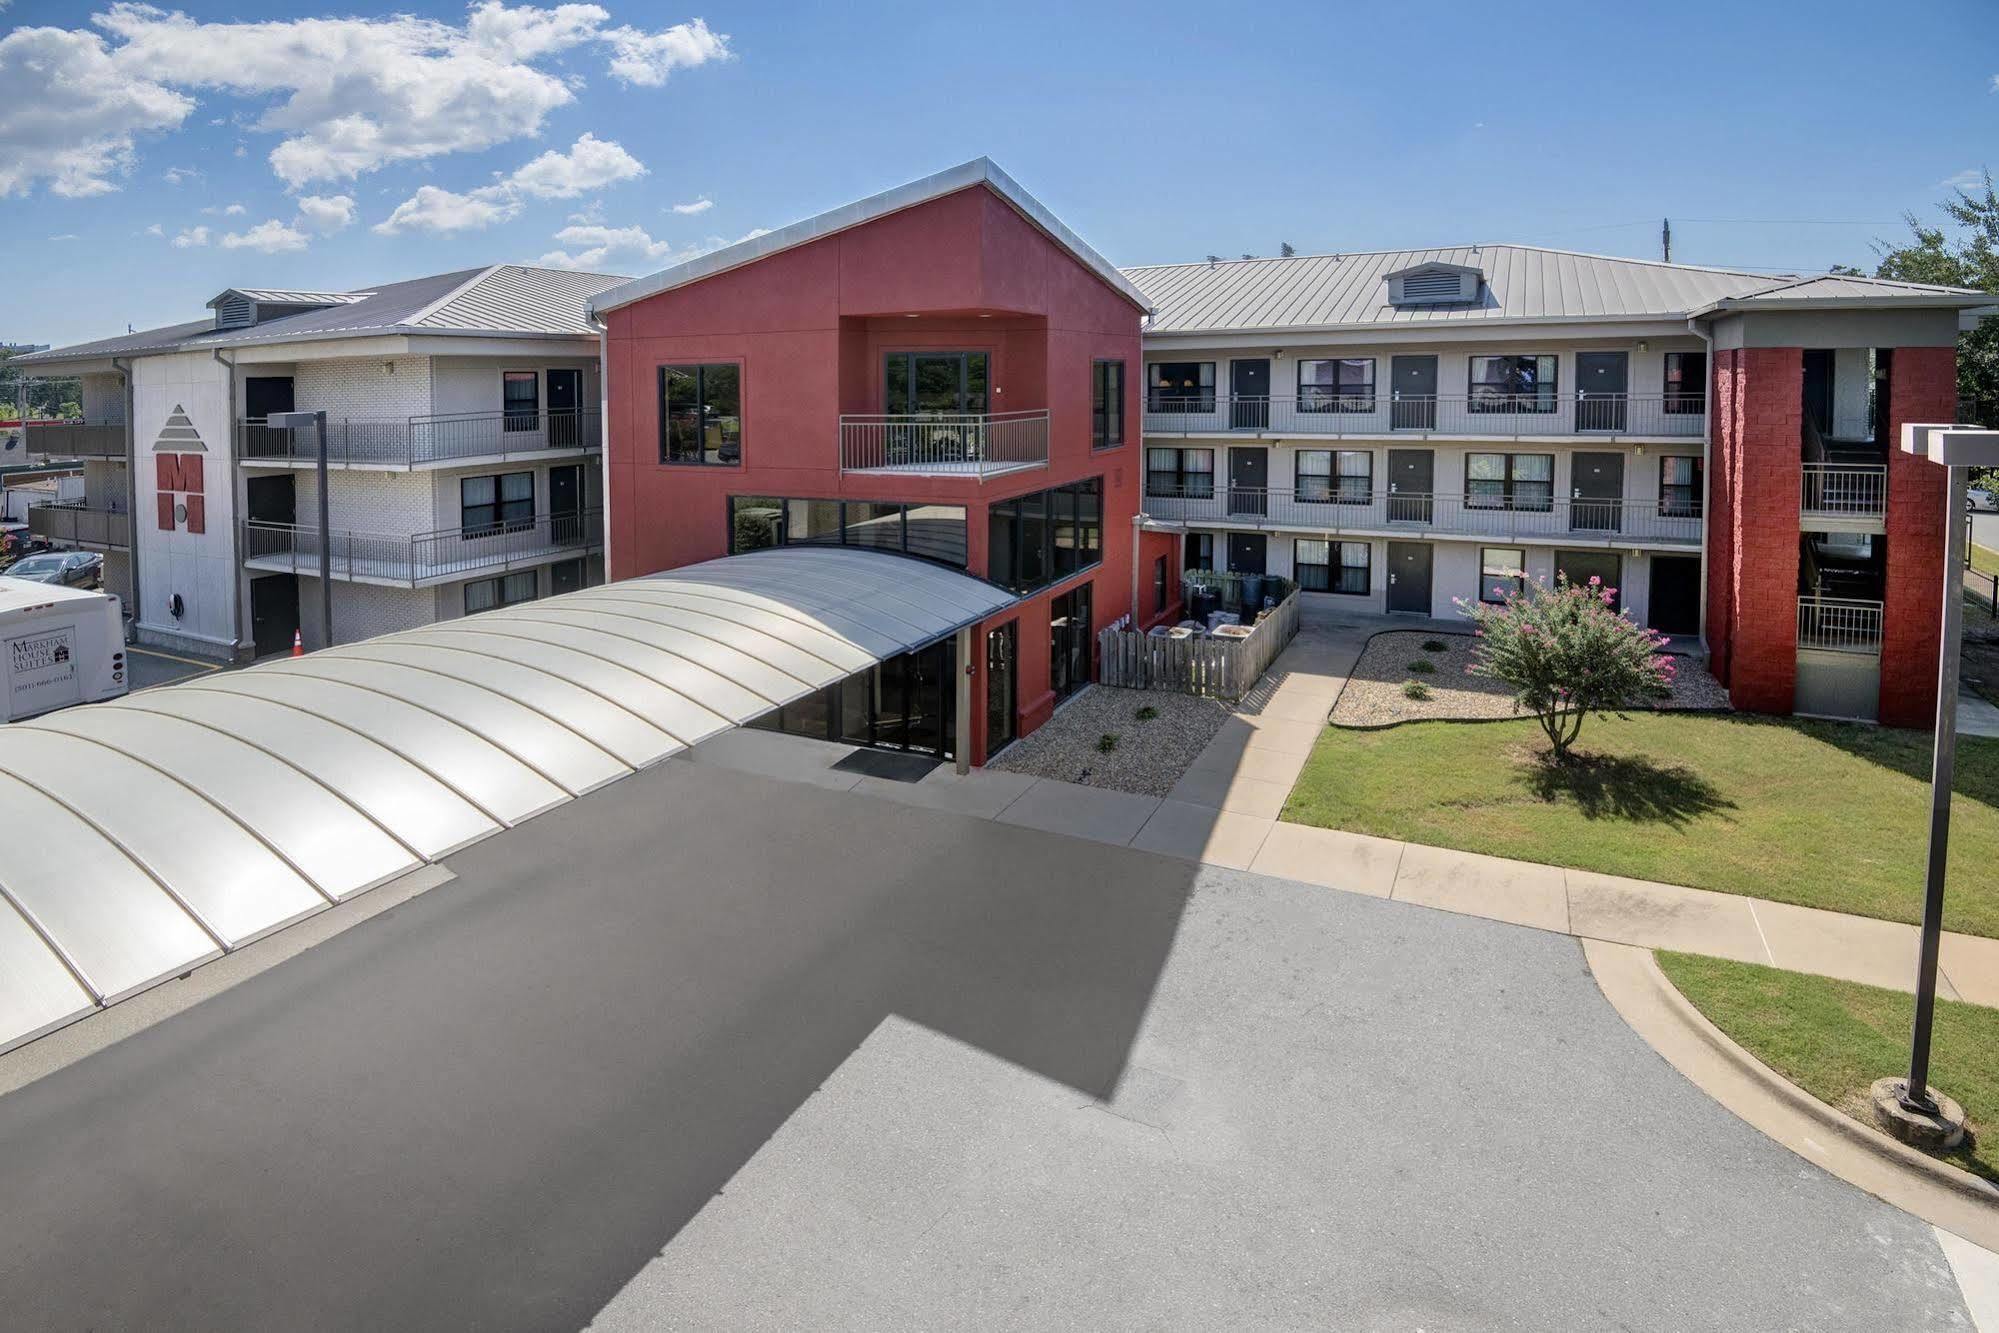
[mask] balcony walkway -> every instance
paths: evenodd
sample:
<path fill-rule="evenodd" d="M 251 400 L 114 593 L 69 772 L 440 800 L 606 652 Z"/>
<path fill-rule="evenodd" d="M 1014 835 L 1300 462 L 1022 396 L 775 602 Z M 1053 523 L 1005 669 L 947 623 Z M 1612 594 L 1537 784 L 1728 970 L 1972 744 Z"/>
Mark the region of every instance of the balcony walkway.
<path fill-rule="evenodd" d="M 492 525 L 477 529 L 449 529 L 414 535 L 381 534 L 333 529 L 329 553 L 330 575 L 335 581 L 408 588 L 426 587 L 510 570 L 541 565 L 602 549 L 602 511 L 593 509 Z M 317 528 L 246 520 L 241 523 L 245 568 L 317 577 L 321 563 Z"/>
<path fill-rule="evenodd" d="M 559 459 L 586 456 L 602 449 L 599 415 L 595 410 L 467 414 L 397 418 L 329 417 L 327 424 L 328 467 L 343 470 L 410 471 L 474 466 L 526 459 Z M 263 419 L 245 419 L 236 423 L 238 462 L 248 468 L 316 468 L 319 448 L 313 430 L 270 427 Z"/>
<path fill-rule="evenodd" d="M 1539 442 L 1672 442 L 1702 439 L 1706 430 L 1704 403 L 1699 397 L 1623 395 L 1501 394 L 1461 396 L 1395 396 L 1388 395 L 1277 397 L 1216 394 L 1194 399 L 1150 398 L 1142 425 L 1147 436 L 1203 436 L 1287 439 L 1304 437 L 1377 440 L 1500 439 Z"/>
<path fill-rule="evenodd" d="M 1496 502 L 1492 497 L 1376 491 L 1354 493 L 1344 498 L 1302 498 L 1290 489 L 1222 486 L 1210 491 L 1149 491 L 1141 502 L 1152 527 L 1182 530 L 1194 527 L 1245 528 L 1415 540 L 1456 537 L 1538 545 L 1697 548 L 1703 538 L 1701 516 L 1653 501 L 1574 499 L 1557 495 L 1536 504 Z"/>
<path fill-rule="evenodd" d="M 846 414 L 839 421 L 841 470 L 846 473 L 908 477 L 988 479 L 1048 465 L 1049 413 L 1044 409 L 999 413 Z"/>

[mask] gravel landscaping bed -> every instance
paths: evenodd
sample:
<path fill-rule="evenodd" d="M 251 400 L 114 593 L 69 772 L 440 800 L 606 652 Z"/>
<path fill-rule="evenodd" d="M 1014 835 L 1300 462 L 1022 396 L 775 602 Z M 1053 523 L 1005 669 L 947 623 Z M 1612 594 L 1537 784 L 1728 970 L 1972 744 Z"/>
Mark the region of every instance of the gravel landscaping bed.
<path fill-rule="evenodd" d="M 1329 719 L 1335 726 L 1375 727 L 1413 720 L 1502 718 L 1516 716 L 1510 687 L 1503 682 L 1467 673 L 1476 640 L 1469 634 L 1397 631 L 1374 635 L 1355 666 Z M 1727 692 L 1691 657 L 1679 656 L 1672 698 L 1649 706 L 1664 709 L 1728 709 Z M 1428 698 L 1410 699 L 1404 692 L 1405 682 L 1420 681 L 1428 690 Z M 1422 662 L 1433 666 L 1430 672 L 1410 668 Z M 1425 643 L 1442 645 L 1441 651 L 1426 650 Z"/>
<path fill-rule="evenodd" d="M 1048 723 L 1004 752 L 989 768 L 1151 796 L 1165 796 L 1217 732 L 1231 711 L 1220 701 L 1175 693 L 1094 685 L 1060 709 Z M 1098 748 L 1104 735 L 1116 736 L 1116 745 L 1107 752 Z M 1140 721 L 1136 714 L 1149 707 L 1158 715 Z"/>

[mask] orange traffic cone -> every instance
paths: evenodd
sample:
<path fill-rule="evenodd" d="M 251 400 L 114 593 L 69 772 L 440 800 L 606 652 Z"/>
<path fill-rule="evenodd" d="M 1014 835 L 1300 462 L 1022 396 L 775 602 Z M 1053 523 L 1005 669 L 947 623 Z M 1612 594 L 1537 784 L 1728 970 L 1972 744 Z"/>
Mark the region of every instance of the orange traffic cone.
<path fill-rule="evenodd" d="M 291 654 L 295 658 L 305 656 L 302 640 L 302 631 L 295 630 Z"/>

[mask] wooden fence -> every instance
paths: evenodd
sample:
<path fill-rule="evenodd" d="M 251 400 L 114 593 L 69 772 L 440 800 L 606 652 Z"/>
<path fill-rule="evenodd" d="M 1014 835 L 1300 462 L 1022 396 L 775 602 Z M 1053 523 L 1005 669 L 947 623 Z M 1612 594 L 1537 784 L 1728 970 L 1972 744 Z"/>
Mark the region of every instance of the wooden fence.
<path fill-rule="evenodd" d="M 1100 679 L 1103 684 L 1131 688 L 1150 688 L 1234 700 L 1244 697 L 1296 633 L 1298 626 L 1298 593 L 1294 588 L 1244 639 L 1193 637 L 1177 639 L 1112 628 L 1099 634 Z"/>

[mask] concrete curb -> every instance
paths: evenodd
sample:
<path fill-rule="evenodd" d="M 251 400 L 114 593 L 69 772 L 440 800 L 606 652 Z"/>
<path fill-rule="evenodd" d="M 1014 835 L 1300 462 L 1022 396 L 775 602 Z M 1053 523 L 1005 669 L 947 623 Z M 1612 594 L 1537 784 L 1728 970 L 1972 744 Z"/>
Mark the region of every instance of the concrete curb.
<path fill-rule="evenodd" d="M 1584 939 L 1584 956 L 1603 994 L 1633 1029 L 1673 1066 L 1730 1111 L 1807 1160 L 1871 1194 L 1990 1250 L 1999 1250 L 1999 1186 L 1908 1147 L 1821 1102 L 1768 1067 L 1718 1029 L 1666 977 L 1649 948 Z M 1813 1136 L 1812 1130 L 1824 1131 L 1831 1144 Z"/>

